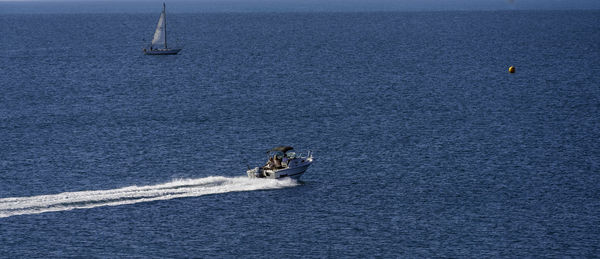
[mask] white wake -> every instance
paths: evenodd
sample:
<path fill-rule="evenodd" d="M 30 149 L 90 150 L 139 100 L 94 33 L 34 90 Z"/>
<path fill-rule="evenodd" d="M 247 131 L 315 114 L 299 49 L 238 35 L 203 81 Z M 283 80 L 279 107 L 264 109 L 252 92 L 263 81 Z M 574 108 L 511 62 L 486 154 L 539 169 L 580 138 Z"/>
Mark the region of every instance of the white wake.
<path fill-rule="evenodd" d="M 0 198 L 0 218 L 21 215 L 89 208 L 105 206 L 114 206 L 187 197 L 194 197 L 212 194 L 246 191 L 274 189 L 296 186 L 296 182 L 292 180 L 252 179 L 245 177 L 212 177 L 178 180 L 162 184 L 145 186 L 133 186 L 107 190 L 68 192 L 57 194 L 26 197 Z"/>

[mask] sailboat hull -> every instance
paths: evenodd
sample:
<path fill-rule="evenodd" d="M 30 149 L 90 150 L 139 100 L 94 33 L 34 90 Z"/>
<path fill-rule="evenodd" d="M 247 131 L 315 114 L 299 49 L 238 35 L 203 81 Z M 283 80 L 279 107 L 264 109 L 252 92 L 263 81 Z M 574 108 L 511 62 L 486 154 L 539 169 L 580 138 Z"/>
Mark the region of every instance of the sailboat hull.
<path fill-rule="evenodd" d="M 147 55 L 176 55 L 182 50 L 180 49 L 156 49 L 150 50 L 144 49 L 144 54 Z"/>

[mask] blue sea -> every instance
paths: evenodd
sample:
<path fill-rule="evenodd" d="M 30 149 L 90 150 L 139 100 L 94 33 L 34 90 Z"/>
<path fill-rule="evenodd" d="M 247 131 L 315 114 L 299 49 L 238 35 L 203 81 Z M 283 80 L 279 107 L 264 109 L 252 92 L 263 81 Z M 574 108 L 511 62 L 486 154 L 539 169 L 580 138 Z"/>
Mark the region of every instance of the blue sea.
<path fill-rule="evenodd" d="M 0 258 L 101 257 L 180 258 L 195 257 L 284 258 L 299 257 L 322 258 L 525 257 L 600 257 L 600 11 L 296 12 L 167 12 L 169 46 L 184 48 L 178 56 L 144 56 L 142 50 L 150 41 L 161 9 L 158 5 L 154 13 L 25 14 L 3 13 L 0 18 Z M 265 163 L 267 149 L 288 144 L 300 152 L 314 151 L 315 162 L 300 181 L 247 179 L 245 169 Z M 509 65 L 517 68 L 514 74 L 507 73 Z"/>

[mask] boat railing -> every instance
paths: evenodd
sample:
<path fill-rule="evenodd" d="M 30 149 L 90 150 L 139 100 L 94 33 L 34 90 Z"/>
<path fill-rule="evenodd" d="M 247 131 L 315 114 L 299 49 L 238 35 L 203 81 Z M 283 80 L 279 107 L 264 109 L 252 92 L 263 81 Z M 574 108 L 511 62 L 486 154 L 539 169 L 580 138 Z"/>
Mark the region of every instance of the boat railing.
<path fill-rule="evenodd" d="M 309 150 L 309 152 L 308 150 L 305 156 L 304 153 L 295 154 L 297 155 L 294 157 L 299 158 L 311 158 L 313 156 L 313 152 Z"/>

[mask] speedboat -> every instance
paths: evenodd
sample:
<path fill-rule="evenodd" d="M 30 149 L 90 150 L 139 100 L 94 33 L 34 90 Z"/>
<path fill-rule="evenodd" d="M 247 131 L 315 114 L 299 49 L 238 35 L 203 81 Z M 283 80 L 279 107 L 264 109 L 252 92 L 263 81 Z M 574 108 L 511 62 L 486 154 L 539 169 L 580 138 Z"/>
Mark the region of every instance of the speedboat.
<path fill-rule="evenodd" d="M 295 179 L 299 179 L 313 162 L 312 152 L 309 151 L 305 157 L 292 151 L 294 147 L 286 146 L 279 146 L 267 151 L 268 157 L 267 163 L 261 167 L 257 167 L 247 170 L 248 177 L 253 178 L 262 178 L 277 179 L 289 177 Z"/>

